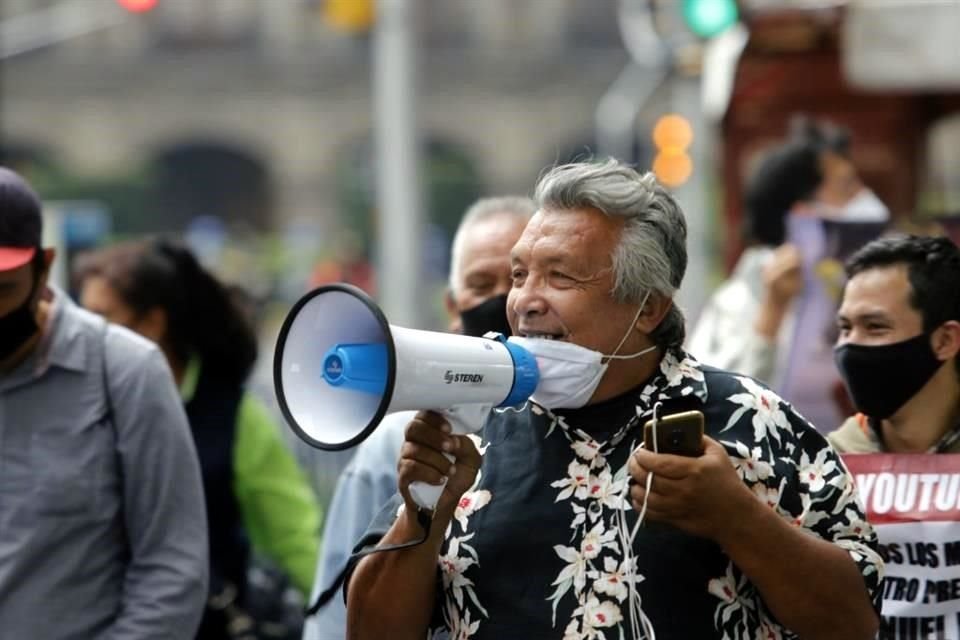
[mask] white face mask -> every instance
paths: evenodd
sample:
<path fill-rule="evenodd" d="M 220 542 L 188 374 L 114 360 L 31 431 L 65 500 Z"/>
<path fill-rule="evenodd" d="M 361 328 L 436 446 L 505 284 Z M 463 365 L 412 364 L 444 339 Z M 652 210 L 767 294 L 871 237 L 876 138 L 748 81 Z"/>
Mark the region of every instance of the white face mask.
<path fill-rule="evenodd" d="M 508 339 L 529 351 L 536 357 L 540 378 L 536 390 L 530 399 L 536 403 L 548 409 L 577 409 L 587 404 L 601 381 L 612 359 L 630 359 L 642 356 L 656 349 L 655 345 L 630 355 L 618 355 L 619 350 L 629 336 L 649 297 L 648 292 L 628 329 L 612 354 L 607 355 L 572 343 L 547 339 L 512 336 Z"/>

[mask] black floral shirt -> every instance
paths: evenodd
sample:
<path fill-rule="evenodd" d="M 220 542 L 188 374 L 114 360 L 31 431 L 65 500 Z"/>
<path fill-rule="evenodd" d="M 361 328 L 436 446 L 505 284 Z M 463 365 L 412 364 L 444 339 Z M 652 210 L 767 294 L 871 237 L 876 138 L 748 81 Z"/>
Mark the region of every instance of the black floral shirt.
<path fill-rule="evenodd" d="M 777 640 L 797 637 L 777 622 L 754 587 L 715 543 L 657 523 L 644 523 L 632 540 L 632 554 L 623 553 L 637 516 L 625 497 L 627 457 L 642 439 L 640 426 L 652 416 L 654 403 L 661 402 L 660 415 L 693 408 L 704 412 L 707 434 L 724 445 L 743 481 L 763 502 L 793 524 L 848 551 L 878 604 L 882 565 L 873 528 L 867 523 L 849 472 L 821 435 L 786 402 L 754 380 L 703 366 L 681 351 L 664 356 L 657 376 L 619 402 L 628 413 L 591 409 L 552 413 L 536 405 L 492 414 L 478 443 L 484 459 L 474 487 L 461 498 L 438 561 L 438 597 L 429 639 L 479 640 L 508 638 L 582 640 L 631 638 L 637 626 L 627 604 L 634 589 L 658 639 Z M 360 546 L 374 544 L 390 526 L 401 503 L 397 497 L 377 518 Z"/>

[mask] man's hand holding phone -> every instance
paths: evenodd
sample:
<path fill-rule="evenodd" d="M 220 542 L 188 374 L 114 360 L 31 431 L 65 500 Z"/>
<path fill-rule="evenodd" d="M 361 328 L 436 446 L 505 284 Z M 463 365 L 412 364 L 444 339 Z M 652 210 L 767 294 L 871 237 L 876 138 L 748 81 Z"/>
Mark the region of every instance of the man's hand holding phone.
<path fill-rule="evenodd" d="M 628 462 L 628 472 L 633 480 L 630 492 L 631 505 L 639 512 L 647 498 L 645 519 L 669 524 L 690 534 L 714 540 L 721 544 L 736 522 L 739 509 L 744 506 L 754 507 L 759 501 L 740 479 L 724 447 L 710 437 L 703 435 L 703 416 L 699 411 L 661 417 L 655 425 L 652 421 L 645 426 L 645 446 L 636 449 Z M 649 496 L 645 496 L 647 477 L 652 472 L 654 476 Z"/>

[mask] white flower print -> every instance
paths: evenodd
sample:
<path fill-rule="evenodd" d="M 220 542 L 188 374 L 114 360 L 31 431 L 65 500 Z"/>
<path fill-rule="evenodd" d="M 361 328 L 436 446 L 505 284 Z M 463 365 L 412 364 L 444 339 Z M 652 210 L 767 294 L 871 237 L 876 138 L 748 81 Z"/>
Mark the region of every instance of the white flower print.
<path fill-rule="evenodd" d="M 690 385 L 690 383 L 704 383 L 704 376 L 696 361 L 689 357 L 686 357 L 680 361 L 671 353 L 667 353 L 661 362 L 661 372 L 666 376 L 666 381 L 665 388 L 669 388 L 684 385 Z M 680 395 L 688 395 L 693 391 L 691 386 L 691 391 L 684 393 Z"/>
<path fill-rule="evenodd" d="M 563 634 L 562 640 L 583 640 L 585 636 L 579 629 L 579 620 L 575 618 L 570 621 Z"/>
<path fill-rule="evenodd" d="M 854 509 L 847 509 L 844 513 L 844 517 L 837 521 L 834 525 L 830 527 L 829 531 L 836 534 L 839 537 L 859 537 L 867 530 L 869 526 L 859 513 Z"/>
<path fill-rule="evenodd" d="M 586 629 L 594 630 L 611 627 L 618 624 L 623 620 L 623 616 L 618 606 L 609 601 L 601 601 L 595 597 L 589 598 L 584 606 L 584 625 Z M 588 634 L 588 637 L 595 637 L 602 634 Z"/>
<path fill-rule="evenodd" d="M 472 538 L 473 534 L 459 538 L 451 538 L 447 553 L 439 558 L 442 580 L 445 590 L 451 590 L 459 608 L 463 606 L 464 589 L 472 589 L 474 583 L 464 575 L 465 571 L 476 563 L 476 559 L 466 556 L 460 556 L 459 552 L 461 543 Z"/>
<path fill-rule="evenodd" d="M 463 531 L 467 530 L 469 516 L 485 506 L 490 502 L 492 496 L 490 492 L 486 490 L 480 490 L 476 491 L 469 491 L 463 494 L 454 511 L 454 518 L 460 525 Z"/>
<path fill-rule="evenodd" d="M 620 466 L 624 455 L 640 436 L 637 422 L 607 425 L 609 436 L 596 436 L 595 425 L 573 425 L 534 404 L 527 411 L 554 459 L 545 468 L 550 474 L 538 489 L 552 534 L 546 545 L 553 582 L 547 594 L 532 593 L 533 601 L 516 602 L 525 615 L 544 615 L 548 626 L 552 609 L 552 637 L 568 640 L 621 640 L 632 636 L 629 611 L 631 589 L 642 582 L 644 605 L 659 606 L 665 596 L 662 592 L 675 586 L 647 582 L 637 570 L 656 560 L 657 548 L 640 535 L 634 545 L 633 554 L 625 554 L 620 527 L 637 517 L 620 497 L 629 477 Z M 833 541 L 847 551 L 863 573 L 871 590 L 877 589 L 879 559 L 864 540 L 870 533 L 851 480 L 838 457 L 820 451 L 825 448 L 786 402 L 754 380 L 701 369 L 694 359 L 682 357 L 679 352 L 664 355 L 659 372 L 637 396 L 636 412 L 640 426 L 651 414 L 655 402 L 661 402 L 664 413 L 677 410 L 670 402 L 683 397 L 686 407 L 695 395 L 707 407 L 702 411 L 711 417 L 711 436 L 721 429 L 724 445 L 740 478 L 757 499 L 806 533 Z M 438 611 L 451 640 L 474 640 L 483 629 L 488 614 L 478 601 L 477 583 L 498 575 L 499 567 L 484 567 L 471 538 L 480 521 L 473 515 L 482 508 L 493 509 L 500 484 L 491 477 L 482 484 L 495 495 L 485 495 L 476 484 L 457 507 L 441 560 L 445 606 Z M 755 586 L 726 557 L 721 565 L 706 564 L 700 569 L 699 592 L 712 594 L 706 613 L 723 640 L 790 640 L 796 637 L 777 623 L 767 611 Z M 525 531 L 504 531 L 510 545 Z M 709 566 L 727 567 L 720 577 L 709 573 Z M 500 616 L 507 612 L 490 610 L 489 615 Z M 486 541 L 487 530 L 475 532 Z"/>
<path fill-rule="evenodd" d="M 830 450 L 826 448 L 822 448 L 811 463 L 807 453 L 803 451 L 798 475 L 801 483 L 807 485 L 810 492 L 816 493 L 822 490 L 825 486 L 827 477 L 839 469 L 833 460 L 827 460 L 827 456 L 831 454 Z"/>
<path fill-rule="evenodd" d="M 555 585 L 562 585 L 569 580 L 572 581 L 574 589 L 578 592 L 582 590 L 586 582 L 587 572 L 587 560 L 583 553 L 573 548 L 560 545 L 556 545 L 554 549 L 558 556 L 567 563 L 567 564 L 552 584 Z"/>
<path fill-rule="evenodd" d="M 766 620 L 761 619 L 758 631 L 757 631 L 756 640 L 783 640 L 783 635 L 779 627 L 772 625 Z"/>
<path fill-rule="evenodd" d="M 469 640 L 478 630 L 480 622 L 479 620 L 471 622 L 470 608 L 466 608 L 463 620 L 457 620 L 449 640 Z"/>
<path fill-rule="evenodd" d="M 590 478 L 590 470 L 589 466 L 572 460 L 568 466 L 568 477 L 551 483 L 551 487 L 563 489 L 558 495 L 556 501 L 560 501 L 568 499 L 573 496 L 580 500 L 586 499 L 587 494 L 588 482 Z"/>
<path fill-rule="evenodd" d="M 598 457 L 600 450 L 600 444 L 591 438 L 584 440 L 580 440 L 573 442 L 571 446 L 579 458 L 592 463 Z"/>
<path fill-rule="evenodd" d="M 446 553 L 438 558 L 445 598 L 445 605 L 442 611 L 445 624 L 450 631 L 449 640 L 466 640 L 476 633 L 481 623 L 479 616 L 487 617 L 488 613 L 479 601 L 475 592 L 475 583 L 465 574 L 474 567 L 479 566 L 478 552 L 469 544 L 475 533 L 466 534 L 469 523 L 469 517 L 489 504 L 493 497 L 490 490 L 478 490 L 483 475 L 481 470 L 477 476 L 471 489 L 463 494 L 455 509 L 454 516 L 446 530 L 445 536 L 447 540 Z M 475 439 L 474 443 L 482 455 L 485 449 Z M 455 536 L 454 531 L 457 525 L 465 535 Z M 472 615 L 478 617 L 471 619 Z"/>
<path fill-rule="evenodd" d="M 707 591 L 721 600 L 715 615 L 718 628 L 727 625 L 734 616 L 738 615 L 742 618 L 747 616 L 748 610 L 754 609 L 754 604 L 751 599 L 742 596 L 741 592 L 748 585 L 745 576 L 740 576 L 739 581 L 734 574 L 734 568 L 731 561 L 728 566 L 724 576 L 709 580 Z"/>
<path fill-rule="evenodd" d="M 619 545 L 615 542 L 616 532 L 615 528 L 604 532 L 604 523 L 601 521 L 594 526 L 590 531 L 585 534 L 581 544 L 581 554 L 587 560 L 592 560 L 598 557 L 602 550 L 605 548 L 617 549 Z"/>
<path fill-rule="evenodd" d="M 772 391 L 762 387 L 750 378 L 736 376 L 736 379 L 747 392 L 730 395 L 728 400 L 742 406 L 733 413 L 722 431 L 726 431 L 732 427 L 748 412 L 752 412 L 751 421 L 753 426 L 755 439 L 759 444 L 769 437 L 781 444 L 781 430 L 790 432 L 791 428 L 786 413 L 782 410 L 780 398 Z"/>
<path fill-rule="evenodd" d="M 729 448 L 735 449 L 736 455 L 730 454 L 731 460 L 743 480 L 749 483 L 763 481 L 770 477 L 773 473 L 772 465 L 762 460 L 762 449 L 758 446 L 751 449 L 740 441 L 732 442 L 725 441 L 721 443 Z"/>
<path fill-rule="evenodd" d="M 604 572 L 595 572 L 597 576 L 593 584 L 593 590 L 597 593 L 614 597 L 620 602 L 625 601 L 629 593 L 629 587 L 631 583 L 636 584 L 644 579 L 635 575 L 635 570 L 630 570 L 627 559 L 618 564 L 614 558 L 607 556 L 604 560 Z M 635 558 L 631 565 L 635 568 L 636 563 Z"/>
<path fill-rule="evenodd" d="M 808 531 L 822 521 L 831 519 L 831 515 L 824 511 L 812 508 L 814 503 L 809 493 L 800 493 L 801 510 L 799 514 L 792 513 L 778 505 L 778 510 L 793 526 L 806 528 Z"/>
<path fill-rule="evenodd" d="M 624 486 L 627 481 L 626 478 L 615 480 L 609 468 L 606 468 L 598 475 L 590 477 L 587 489 L 587 494 L 590 499 L 595 500 L 608 507 L 614 509 L 627 509 L 628 505 L 622 496 Z"/>

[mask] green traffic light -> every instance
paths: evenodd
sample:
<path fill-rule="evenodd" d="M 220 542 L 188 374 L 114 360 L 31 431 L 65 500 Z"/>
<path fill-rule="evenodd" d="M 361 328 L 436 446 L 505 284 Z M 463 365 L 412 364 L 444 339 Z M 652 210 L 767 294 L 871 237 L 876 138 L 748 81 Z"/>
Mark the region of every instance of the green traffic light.
<path fill-rule="evenodd" d="M 703 38 L 711 38 L 721 33 L 738 21 L 737 5 L 735 0 L 683 0 L 682 9 L 684 19 L 691 30 L 697 35 Z"/>

